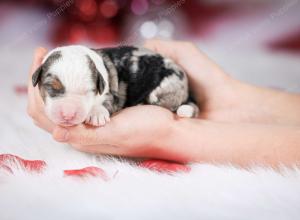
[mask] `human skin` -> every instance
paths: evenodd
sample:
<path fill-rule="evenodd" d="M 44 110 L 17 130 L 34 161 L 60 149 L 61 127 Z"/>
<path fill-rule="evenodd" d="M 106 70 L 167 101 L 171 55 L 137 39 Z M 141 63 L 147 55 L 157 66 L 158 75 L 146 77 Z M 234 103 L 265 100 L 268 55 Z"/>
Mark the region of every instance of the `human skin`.
<path fill-rule="evenodd" d="M 51 133 L 55 140 L 66 143 L 81 151 L 99 154 L 107 154 L 137 157 L 147 157 L 171 160 L 182 162 L 198 162 L 231 163 L 236 165 L 247 166 L 254 164 L 261 164 L 273 166 L 283 165 L 293 165 L 300 162 L 300 96 L 295 94 L 252 86 L 233 79 L 202 53 L 192 44 L 184 42 L 151 40 L 147 42 L 145 46 L 175 60 L 188 74 L 190 85 L 201 110 L 201 114 L 198 119 L 179 118 L 168 110 L 155 106 L 138 106 L 125 109 L 113 116 L 110 123 L 102 127 L 96 128 L 85 125 L 81 125 L 65 128 L 55 125 L 45 116 L 43 103 L 37 88 L 33 88 L 31 82 L 31 75 L 41 62 L 46 50 L 41 48 L 37 49 L 29 76 L 28 92 L 29 96 L 28 112 L 38 126 Z"/>

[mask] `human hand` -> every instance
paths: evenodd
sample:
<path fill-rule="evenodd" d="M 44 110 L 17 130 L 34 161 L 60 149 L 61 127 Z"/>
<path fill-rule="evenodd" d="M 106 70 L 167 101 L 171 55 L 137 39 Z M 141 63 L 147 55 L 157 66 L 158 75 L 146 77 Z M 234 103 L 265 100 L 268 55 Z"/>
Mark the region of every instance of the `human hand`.
<path fill-rule="evenodd" d="M 105 127 L 97 128 L 82 124 L 74 127 L 64 128 L 58 126 L 54 124 L 47 117 L 44 110 L 44 104 L 39 91 L 38 87 L 33 87 L 32 82 L 32 75 L 41 63 L 43 58 L 48 51 L 43 48 L 38 48 L 35 52 L 32 65 L 29 73 L 28 86 L 28 104 L 27 111 L 37 126 L 53 134 L 53 136 L 57 141 L 69 143 L 77 149 L 83 151 L 97 153 L 102 153 L 118 155 L 160 157 L 170 158 L 166 155 L 167 149 L 158 151 L 158 143 L 167 137 L 170 132 L 169 126 L 171 125 L 176 115 L 165 109 L 157 106 L 140 106 L 128 108 L 113 116 L 110 122 Z M 176 150 L 169 149 L 171 152 Z"/>
<path fill-rule="evenodd" d="M 126 109 L 113 116 L 110 124 L 102 128 L 94 128 L 84 125 L 79 125 L 75 127 L 65 128 L 55 126 L 45 115 L 43 102 L 37 88 L 32 88 L 31 76 L 35 69 L 39 66 L 46 51 L 45 49 L 38 49 L 36 53 L 30 74 L 28 89 L 29 98 L 28 105 L 28 112 L 38 126 L 52 133 L 54 138 L 58 141 L 69 143 L 76 148 L 82 151 L 97 153 L 104 153 L 118 155 L 144 157 L 150 157 L 181 161 L 201 161 L 202 150 L 198 150 L 203 147 L 199 141 L 210 135 L 205 135 L 203 131 L 204 125 L 209 121 L 190 119 L 176 119 L 176 116 L 168 110 L 155 106 L 139 106 Z M 201 118 L 215 121 L 240 122 L 248 121 L 249 122 L 274 122 L 273 115 L 270 116 L 269 108 L 282 110 L 281 106 L 285 107 L 289 106 L 288 110 L 299 109 L 287 104 L 283 106 L 280 102 L 270 105 L 267 104 L 268 98 L 273 97 L 275 92 L 244 84 L 229 77 L 222 70 L 206 57 L 198 51 L 196 47 L 188 43 L 172 42 L 162 42 L 162 45 L 156 44 L 159 42 L 152 41 L 145 45 L 157 51 L 162 50 L 163 54 L 172 58 L 186 70 L 191 81 L 191 86 L 195 93 L 197 100 L 202 106 Z M 196 135 L 191 139 L 187 136 L 189 129 L 185 132 L 184 126 L 178 126 L 177 121 L 187 121 L 198 126 L 193 129 Z M 295 101 L 290 102 L 291 99 L 299 99 L 297 97 L 280 93 L 281 100 L 287 100 L 287 103 L 295 103 Z M 192 158 L 190 157 L 197 154 L 193 150 L 201 154 L 198 158 Z M 286 123 L 286 115 L 284 114 L 283 120 L 278 123 Z M 191 144 L 191 148 L 185 148 L 187 143 Z M 287 121 L 295 121 L 291 116 Z M 190 52 L 181 55 L 183 50 Z M 286 114 L 289 116 L 294 114 Z"/>
<path fill-rule="evenodd" d="M 200 111 L 200 118 L 210 120 L 224 122 L 243 122 L 277 124 L 293 124 L 300 125 L 299 111 L 300 107 L 300 97 L 297 95 L 275 90 L 253 86 L 239 81 L 232 78 L 228 75 L 205 55 L 194 45 L 188 42 L 154 40 L 150 40 L 145 43 L 145 47 L 159 53 L 172 59 L 185 70 L 189 78 L 189 82 L 194 95 L 199 105 Z"/>
<path fill-rule="evenodd" d="M 164 140 L 168 140 L 174 126 L 173 126 L 179 118 L 167 109 L 161 107 L 149 105 L 143 105 L 124 109 L 112 117 L 110 122 L 103 127 L 97 127 L 97 128 L 82 124 L 74 127 L 65 127 L 55 126 L 53 133 L 54 140 L 71 144 L 75 148 L 81 151 L 99 154 L 108 154 L 135 157 L 147 157 L 181 161 L 186 160 L 181 153 L 181 149 L 173 147 L 165 148 L 163 144 Z"/>
<path fill-rule="evenodd" d="M 29 72 L 28 85 L 28 102 L 27 111 L 29 115 L 37 126 L 51 133 L 54 127 L 54 123 L 50 121 L 45 114 L 44 109 L 44 104 L 41 96 L 40 95 L 39 88 L 37 87 L 33 87 L 32 82 L 32 76 L 35 71 L 40 65 L 42 62 L 44 56 L 45 56 L 47 52 L 48 51 L 44 48 L 40 48 L 42 47 L 36 49 L 33 60 L 32 65 Z"/>

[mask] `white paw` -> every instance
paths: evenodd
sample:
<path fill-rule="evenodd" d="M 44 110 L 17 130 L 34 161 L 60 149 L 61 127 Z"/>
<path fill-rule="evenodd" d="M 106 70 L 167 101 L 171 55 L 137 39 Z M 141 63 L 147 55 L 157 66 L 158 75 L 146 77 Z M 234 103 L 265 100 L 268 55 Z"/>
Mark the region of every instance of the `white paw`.
<path fill-rule="evenodd" d="M 99 107 L 94 107 L 87 117 L 87 120 L 86 118 L 85 123 L 90 125 L 97 126 L 103 126 L 110 121 L 110 115 L 108 111 L 105 107 L 101 106 Z"/>
<path fill-rule="evenodd" d="M 195 110 L 193 106 L 189 105 L 183 105 L 179 106 L 179 107 L 176 112 L 179 117 L 183 117 L 192 118 L 194 116 L 195 112 Z"/>

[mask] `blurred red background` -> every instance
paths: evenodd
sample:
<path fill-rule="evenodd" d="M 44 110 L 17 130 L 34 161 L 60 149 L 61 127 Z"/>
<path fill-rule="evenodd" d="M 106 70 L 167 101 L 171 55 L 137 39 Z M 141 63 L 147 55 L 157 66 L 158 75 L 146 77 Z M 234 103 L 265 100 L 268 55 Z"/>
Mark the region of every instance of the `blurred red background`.
<path fill-rule="evenodd" d="M 142 40 L 153 37 L 166 38 L 195 39 L 209 38 L 213 34 L 214 30 L 221 27 L 224 23 L 238 19 L 247 20 L 255 15 L 264 14 L 271 19 L 274 17 L 286 16 L 296 5 L 300 15 L 300 8 L 297 0 L 285 1 L 265 1 L 245 0 L 243 1 L 231 0 L 222 1 L 214 0 L 101 0 L 11 0 L 9 1 L 0 1 L 1 22 L 10 17 L 19 9 L 24 12 L 33 13 L 33 11 L 38 11 L 43 15 L 41 18 L 25 27 L 29 33 L 34 35 L 38 34 L 39 30 L 49 26 L 47 39 L 52 45 L 69 44 L 88 42 L 95 44 L 134 44 Z M 288 49 L 294 51 L 300 50 L 300 31 L 294 30 L 289 30 L 285 36 L 281 36 L 270 40 L 269 45 L 277 49 Z M 300 24 L 296 24 L 299 26 L 296 29 L 300 30 Z"/>
<path fill-rule="evenodd" d="M 33 51 L 37 46 L 43 46 L 49 48 L 67 44 L 83 44 L 88 46 L 97 47 L 112 45 L 141 45 L 145 40 L 150 38 L 175 39 L 191 41 L 195 43 L 233 76 L 249 82 L 261 85 L 300 91 L 299 55 L 300 47 L 300 0 L 164 0 L 26 0 L 0 0 L 0 74 L 12 74 L 12 85 L 15 77 L 20 77 L 21 82 L 26 82 L 26 71 L 30 64 Z M 27 89 L 22 87 L 16 90 L 24 91 Z"/>

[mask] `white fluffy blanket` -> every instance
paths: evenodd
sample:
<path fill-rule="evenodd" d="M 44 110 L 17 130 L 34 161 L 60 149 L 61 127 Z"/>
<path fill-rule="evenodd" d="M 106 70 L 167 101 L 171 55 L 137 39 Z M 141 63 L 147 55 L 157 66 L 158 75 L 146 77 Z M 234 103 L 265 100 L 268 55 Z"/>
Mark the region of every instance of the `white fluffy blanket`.
<path fill-rule="evenodd" d="M 158 173 L 139 167 L 132 163 L 112 158 L 98 157 L 78 152 L 67 146 L 54 142 L 49 135 L 35 127 L 25 113 L 26 105 L 26 95 L 17 95 L 10 89 L 5 93 L 1 93 L 1 108 L 0 121 L 2 125 L 0 129 L 1 139 L 0 154 L 7 153 L 15 154 L 27 159 L 39 159 L 47 162 L 47 169 L 41 174 L 25 172 L 19 167 L 13 167 L 14 176 L 0 169 L 0 220 L 23 219 L 119 219 L 242 219 L 299 219 L 300 211 L 300 169 L 283 169 L 281 174 L 266 168 L 258 168 L 248 171 L 235 168 L 231 166 L 216 166 L 205 164 L 192 164 L 190 173 L 179 173 L 172 175 Z M 96 166 L 102 168 L 110 179 L 106 181 L 98 177 L 84 178 L 73 178 L 64 176 L 63 169 L 78 169 L 89 166 Z"/>

